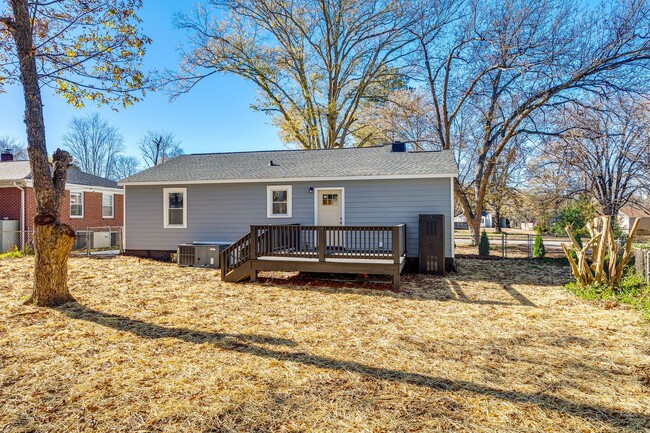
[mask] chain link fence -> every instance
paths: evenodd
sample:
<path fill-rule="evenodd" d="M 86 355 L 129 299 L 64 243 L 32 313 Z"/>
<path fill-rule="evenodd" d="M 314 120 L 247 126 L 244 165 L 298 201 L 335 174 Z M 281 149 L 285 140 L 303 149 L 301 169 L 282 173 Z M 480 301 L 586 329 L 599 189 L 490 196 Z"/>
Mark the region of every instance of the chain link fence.
<path fill-rule="evenodd" d="M 491 232 L 487 234 L 490 246 L 488 258 L 507 258 L 532 259 L 534 243 L 536 235 L 523 233 L 497 233 Z M 562 243 L 569 245 L 571 241 L 566 237 L 558 237 L 547 235 L 542 236 L 545 249 L 545 257 L 554 258 L 561 258 L 565 256 L 562 249 Z M 460 233 L 456 232 L 454 238 L 456 250 L 456 254 L 462 256 L 478 256 L 478 246 L 473 243 L 473 237 L 466 233 Z"/>
<path fill-rule="evenodd" d="M 90 227 L 76 230 L 76 237 L 73 247 L 73 254 L 91 255 L 96 254 L 119 254 L 123 249 L 123 231 L 122 227 Z M 19 250 L 27 254 L 33 253 L 34 245 L 34 233 L 31 229 L 26 231 L 0 231 L 0 254 L 13 250 Z"/>

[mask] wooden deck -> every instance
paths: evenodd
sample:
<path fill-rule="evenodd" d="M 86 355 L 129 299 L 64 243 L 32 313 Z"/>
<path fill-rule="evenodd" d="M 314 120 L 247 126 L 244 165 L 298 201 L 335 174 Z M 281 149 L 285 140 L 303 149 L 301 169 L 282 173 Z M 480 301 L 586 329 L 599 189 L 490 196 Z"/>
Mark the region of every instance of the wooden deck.
<path fill-rule="evenodd" d="M 258 271 L 287 271 L 360 274 L 383 274 L 393 277 L 393 289 L 399 289 L 400 274 L 404 267 L 406 256 L 406 226 L 331 226 L 267 225 L 269 226 L 251 226 L 251 232 L 222 252 L 220 259 L 222 280 L 227 281 L 256 280 Z"/>

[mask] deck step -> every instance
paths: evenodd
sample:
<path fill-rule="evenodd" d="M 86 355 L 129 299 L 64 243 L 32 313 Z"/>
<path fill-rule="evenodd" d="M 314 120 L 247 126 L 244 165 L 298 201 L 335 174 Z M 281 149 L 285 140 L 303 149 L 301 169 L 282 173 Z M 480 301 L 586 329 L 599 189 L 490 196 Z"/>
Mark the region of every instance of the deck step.
<path fill-rule="evenodd" d="M 223 279 L 226 282 L 240 282 L 250 278 L 251 274 L 251 270 L 250 261 L 247 261 L 225 275 Z"/>

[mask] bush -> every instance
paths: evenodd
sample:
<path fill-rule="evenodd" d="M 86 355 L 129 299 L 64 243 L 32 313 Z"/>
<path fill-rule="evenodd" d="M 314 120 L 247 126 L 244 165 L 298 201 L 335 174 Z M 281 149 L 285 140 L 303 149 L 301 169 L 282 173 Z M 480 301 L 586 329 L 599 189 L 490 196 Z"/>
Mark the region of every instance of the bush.
<path fill-rule="evenodd" d="M 538 232 L 535 237 L 533 249 L 533 257 L 536 258 L 544 258 L 545 256 L 545 247 L 543 241 L 542 236 L 540 232 Z"/>
<path fill-rule="evenodd" d="M 573 282 L 568 284 L 567 287 L 571 292 L 584 299 L 591 300 L 614 301 L 630 305 L 642 311 L 643 316 L 646 320 L 650 320 L 650 287 L 643 277 L 634 271 L 634 268 L 628 268 L 626 275 L 621 281 L 617 287 L 612 288 L 604 284 L 591 284 L 585 287 L 581 287 L 577 284 Z"/>
<path fill-rule="evenodd" d="M 8 252 L 0 254 L 0 259 L 17 258 L 23 257 L 23 253 L 17 246 L 13 246 Z"/>
<path fill-rule="evenodd" d="M 490 247 L 489 240 L 487 234 L 485 230 L 483 230 L 481 234 L 480 241 L 478 247 L 479 255 L 482 256 L 489 256 Z"/>
<path fill-rule="evenodd" d="M 586 223 L 593 219 L 596 214 L 593 203 L 585 197 L 582 197 L 577 200 L 569 202 L 562 207 L 558 215 L 550 227 L 550 232 L 557 236 L 566 236 L 565 226 L 570 225 L 575 236 L 589 236 L 585 227 Z"/>

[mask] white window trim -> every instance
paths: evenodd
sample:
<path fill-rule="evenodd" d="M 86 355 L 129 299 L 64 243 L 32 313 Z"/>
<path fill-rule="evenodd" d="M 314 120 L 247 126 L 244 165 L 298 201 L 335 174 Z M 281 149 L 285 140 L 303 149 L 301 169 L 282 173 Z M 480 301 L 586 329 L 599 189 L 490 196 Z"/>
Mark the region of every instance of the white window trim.
<path fill-rule="evenodd" d="M 292 185 L 267 185 L 267 218 L 292 218 Z M 280 190 L 287 190 L 287 214 L 283 215 L 277 215 L 273 214 L 273 192 Z"/>
<path fill-rule="evenodd" d="M 80 219 L 84 218 L 85 212 L 85 197 L 84 191 L 70 191 L 70 197 L 69 210 L 70 218 L 73 219 Z M 81 211 L 82 209 L 81 215 L 72 215 L 71 209 L 72 205 L 71 198 L 72 194 L 80 194 L 81 198 Z"/>
<path fill-rule="evenodd" d="M 163 188 L 163 206 L 164 210 L 163 221 L 164 228 L 187 228 L 187 209 L 188 205 L 187 196 L 187 188 Z M 183 193 L 183 225 L 173 224 L 169 224 L 169 202 L 168 195 L 171 193 Z"/>
<path fill-rule="evenodd" d="M 115 217 L 115 195 L 114 193 L 102 192 L 102 218 L 105 219 L 114 219 Z M 104 196 L 111 196 L 111 215 L 109 216 L 105 216 L 104 213 Z"/>

